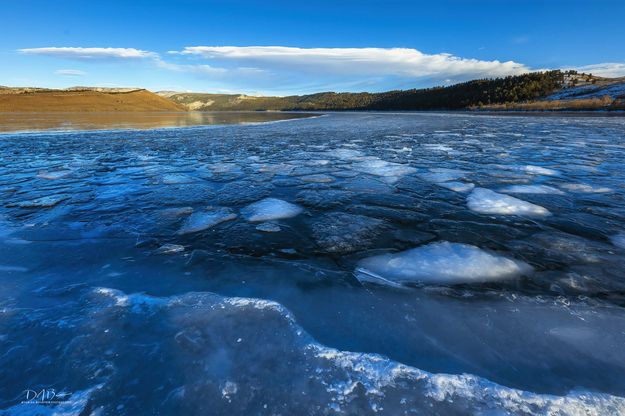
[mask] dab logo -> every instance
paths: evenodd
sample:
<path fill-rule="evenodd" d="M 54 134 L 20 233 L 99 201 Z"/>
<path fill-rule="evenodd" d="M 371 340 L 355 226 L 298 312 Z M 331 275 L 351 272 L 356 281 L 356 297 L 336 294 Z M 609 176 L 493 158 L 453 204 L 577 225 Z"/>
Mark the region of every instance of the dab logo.
<path fill-rule="evenodd" d="M 58 392 L 52 388 L 45 388 L 40 390 L 28 389 L 23 391 L 24 397 L 22 403 L 37 404 L 54 404 L 65 403 L 67 402 L 66 398 L 72 394 L 64 392 Z"/>

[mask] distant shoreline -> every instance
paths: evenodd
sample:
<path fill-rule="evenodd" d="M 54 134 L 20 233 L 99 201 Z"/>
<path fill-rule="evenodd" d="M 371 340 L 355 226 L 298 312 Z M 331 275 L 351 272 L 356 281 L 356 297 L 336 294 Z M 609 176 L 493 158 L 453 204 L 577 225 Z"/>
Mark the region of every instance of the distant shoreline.
<path fill-rule="evenodd" d="M 190 93 L 170 91 L 153 92 L 139 88 L 74 87 L 66 89 L 54 89 L 27 87 L 0 87 L 0 113 L 43 113 L 172 112 L 182 113 L 243 111 L 258 112 L 362 111 L 367 112 L 455 112 L 505 114 L 574 114 L 589 113 L 622 115 L 625 110 L 625 78 L 604 78 L 572 71 L 555 71 L 536 72 L 502 78 L 475 80 L 443 87 L 379 92 L 325 92 L 303 95 L 281 96 L 253 96 L 238 94 Z"/>

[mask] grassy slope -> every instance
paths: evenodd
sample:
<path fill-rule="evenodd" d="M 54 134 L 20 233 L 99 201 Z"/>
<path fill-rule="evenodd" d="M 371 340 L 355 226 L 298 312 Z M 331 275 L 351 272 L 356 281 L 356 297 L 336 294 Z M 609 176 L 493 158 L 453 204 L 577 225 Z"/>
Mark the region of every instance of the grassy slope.
<path fill-rule="evenodd" d="M 184 107 L 154 93 L 144 90 L 136 90 L 125 92 L 106 92 L 91 90 L 50 90 L 40 89 L 36 90 L 0 89 L 0 112 L 122 112 L 145 111 L 187 111 Z"/>

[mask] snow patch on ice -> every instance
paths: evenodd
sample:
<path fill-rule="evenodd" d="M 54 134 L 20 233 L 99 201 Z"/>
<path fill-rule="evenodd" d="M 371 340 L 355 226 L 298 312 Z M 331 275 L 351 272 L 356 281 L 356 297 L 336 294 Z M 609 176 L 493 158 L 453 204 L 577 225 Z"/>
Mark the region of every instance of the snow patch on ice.
<path fill-rule="evenodd" d="M 185 234 L 199 232 L 215 226 L 223 222 L 236 219 L 237 215 L 228 208 L 218 208 L 208 211 L 196 212 L 191 215 L 177 233 L 180 234 Z"/>
<path fill-rule="evenodd" d="M 237 297 L 230 297 L 228 298 L 224 298 L 224 303 L 233 306 L 240 308 L 250 307 L 255 309 L 264 310 L 266 309 L 278 311 L 288 316 L 289 320 L 291 318 L 290 314 L 280 303 L 268 300 L 260 299 Z"/>
<path fill-rule="evenodd" d="M 363 259 L 358 264 L 355 274 L 359 280 L 388 284 L 414 283 L 439 284 L 470 283 L 505 280 L 515 278 L 532 272 L 532 267 L 524 262 L 493 254 L 471 245 L 446 242 L 438 242 L 393 254 L 384 254 Z"/>
<path fill-rule="evenodd" d="M 485 188 L 475 188 L 467 198 L 467 204 L 470 210 L 483 214 L 519 215 L 528 216 L 547 216 L 552 214 L 545 208 L 513 197 L 508 195 L 501 194 Z"/>
<path fill-rule="evenodd" d="M 574 391 L 562 396 L 539 394 L 506 387 L 477 376 L 469 374 L 456 374 L 431 373 L 393 361 L 380 355 L 336 350 L 312 342 L 307 348 L 318 358 L 328 362 L 328 366 L 335 370 L 331 380 L 327 384 L 326 390 L 334 396 L 333 405 L 339 411 L 348 406 L 354 394 L 354 390 L 359 384 L 364 387 L 371 409 L 375 411 L 384 402 L 385 394 L 401 386 L 411 386 L 404 392 L 408 395 L 399 403 L 415 406 L 414 410 L 429 409 L 422 413 L 447 413 L 490 415 L 509 414 L 573 415 L 585 415 L 620 414 L 625 411 L 625 399 L 607 394 Z M 435 403 L 446 403 L 443 412 L 436 411 Z M 322 371 L 329 371 L 321 364 Z"/>
<path fill-rule="evenodd" d="M 128 295 L 121 291 L 116 289 L 101 287 L 94 289 L 94 293 L 100 295 L 113 299 L 115 303 L 115 306 L 125 307 L 129 307 L 132 312 L 137 313 L 143 313 L 151 309 L 166 306 L 169 301 L 165 298 L 155 297 L 139 293 L 134 293 Z"/>
<path fill-rule="evenodd" d="M 385 160 L 377 159 L 366 160 L 353 165 L 353 169 L 360 172 L 383 177 L 399 177 L 416 172 L 416 169 L 410 166 L 402 164 L 384 161 Z"/>
<path fill-rule="evenodd" d="M 185 250 L 185 248 L 183 245 L 168 243 L 166 243 L 162 245 L 155 251 L 159 254 L 173 254 L 181 252 Z"/>
<path fill-rule="evenodd" d="M 241 210 L 241 214 L 249 221 L 254 222 L 267 221 L 293 217 L 299 215 L 303 210 L 300 206 L 275 198 L 267 198 L 249 205 Z"/>
<path fill-rule="evenodd" d="M 523 170 L 528 173 L 533 174 L 539 175 L 554 176 L 560 175 L 560 172 L 556 170 L 539 166 L 531 165 L 527 165 L 520 168 Z"/>

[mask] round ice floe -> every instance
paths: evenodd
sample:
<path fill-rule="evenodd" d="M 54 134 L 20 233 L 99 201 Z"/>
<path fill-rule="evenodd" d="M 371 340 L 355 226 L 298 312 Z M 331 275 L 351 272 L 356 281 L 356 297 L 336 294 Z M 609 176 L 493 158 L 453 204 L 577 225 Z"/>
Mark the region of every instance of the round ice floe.
<path fill-rule="evenodd" d="M 355 274 L 359 280 L 383 284 L 396 285 L 407 283 L 440 284 L 472 283 L 507 280 L 532 272 L 532 267 L 524 262 L 493 254 L 471 245 L 446 242 L 440 242 L 430 244 L 394 254 L 384 254 L 363 259 L 358 264 Z"/>
<path fill-rule="evenodd" d="M 416 169 L 410 166 L 397 163 L 389 162 L 377 158 L 375 159 L 367 160 L 354 165 L 353 169 L 360 172 L 383 177 L 399 177 L 416 172 Z"/>
<path fill-rule="evenodd" d="M 544 185 L 512 185 L 502 189 L 501 188 L 501 192 L 513 193 L 536 194 L 549 194 L 564 195 L 564 192 L 556 188 Z"/>
<path fill-rule="evenodd" d="M 540 175 L 555 176 L 560 174 L 560 172 L 556 170 L 552 169 L 546 168 L 539 166 L 530 165 L 526 165 L 526 166 L 521 167 L 521 169 L 528 173 L 533 174 Z"/>
<path fill-rule="evenodd" d="M 205 230 L 226 221 L 229 221 L 234 219 L 238 216 L 228 208 L 217 208 L 209 211 L 196 212 L 192 214 L 178 232 L 178 234 L 184 234 L 197 232 Z"/>
<path fill-rule="evenodd" d="M 467 198 L 467 204 L 470 210 L 480 213 L 485 214 L 518 215 L 533 216 L 546 216 L 551 214 L 546 208 L 513 197 L 508 195 L 501 194 L 485 188 L 475 188 Z"/>
<path fill-rule="evenodd" d="M 301 213 L 303 210 L 300 206 L 275 198 L 267 198 L 249 205 L 242 209 L 241 213 L 248 221 L 255 222 L 266 221 L 294 217 Z"/>

